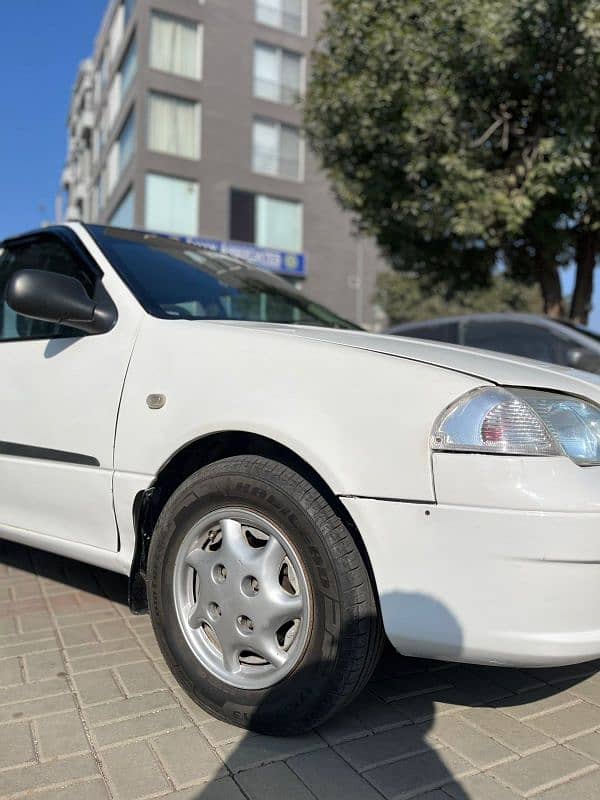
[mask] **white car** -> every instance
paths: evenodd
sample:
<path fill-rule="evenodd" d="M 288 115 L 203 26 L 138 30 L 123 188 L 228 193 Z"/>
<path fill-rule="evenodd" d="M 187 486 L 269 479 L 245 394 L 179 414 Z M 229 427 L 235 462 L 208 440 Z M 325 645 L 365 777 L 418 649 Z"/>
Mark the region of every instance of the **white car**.
<path fill-rule="evenodd" d="M 286 734 L 315 727 L 359 693 L 375 666 L 384 634 L 402 654 L 477 663 L 530 666 L 560 665 L 600 657 L 600 381 L 593 375 L 503 355 L 429 342 L 365 334 L 309 300 L 281 280 L 234 260 L 168 237 L 72 223 L 4 241 L 0 247 L 0 374 L 0 536 L 129 575 L 132 610 L 149 609 L 162 652 L 184 689 L 215 716 L 258 731 Z"/>

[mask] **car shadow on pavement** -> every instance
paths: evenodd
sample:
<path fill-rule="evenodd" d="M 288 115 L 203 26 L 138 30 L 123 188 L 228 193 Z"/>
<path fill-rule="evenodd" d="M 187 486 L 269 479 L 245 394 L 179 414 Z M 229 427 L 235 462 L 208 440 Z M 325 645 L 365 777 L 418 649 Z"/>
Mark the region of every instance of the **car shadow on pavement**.
<path fill-rule="evenodd" d="M 520 758 L 527 751 L 519 736 L 537 733 L 520 720 L 561 707 L 578 699 L 565 693 L 600 669 L 597 662 L 563 668 L 519 670 L 401 657 L 388 644 L 370 681 L 354 702 L 312 733 L 291 737 L 271 737 L 245 731 L 215 720 L 192 706 L 169 675 L 154 643 L 145 648 L 141 669 L 153 668 L 185 712 L 201 734 L 202 748 L 217 766 L 202 785 L 185 787 L 175 771 L 170 775 L 168 764 L 160 764 L 173 789 L 185 789 L 176 800 L 265 800 L 282 795 L 301 800 L 339 797 L 364 800 L 398 797 L 465 800 L 509 795 L 494 778 L 495 765 Z M 96 614 L 98 606 L 111 607 L 133 634 L 144 620 L 129 615 L 127 608 L 127 578 L 80 563 L 0 540 L 0 575 L 19 574 L 18 589 L 9 589 L 8 597 L 0 597 L 0 624 L 12 614 L 24 619 L 56 601 L 55 621 L 63 614 Z M 397 593 L 384 599 L 400 613 L 426 617 L 445 632 L 449 656 L 461 658 L 462 632 L 458 621 L 439 600 L 415 593 Z M 215 752 L 229 770 L 230 778 L 219 767 Z M 35 581 L 43 587 L 42 598 L 33 591 Z M 95 755 L 102 763 L 106 752 L 101 748 Z M 153 754 L 151 734 L 143 734 Z M 69 651 L 66 647 L 65 662 L 69 670 Z M 106 768 L 109 784 L 115 779 Z M 154 641 L 149 631 L 144 641 Z"/>

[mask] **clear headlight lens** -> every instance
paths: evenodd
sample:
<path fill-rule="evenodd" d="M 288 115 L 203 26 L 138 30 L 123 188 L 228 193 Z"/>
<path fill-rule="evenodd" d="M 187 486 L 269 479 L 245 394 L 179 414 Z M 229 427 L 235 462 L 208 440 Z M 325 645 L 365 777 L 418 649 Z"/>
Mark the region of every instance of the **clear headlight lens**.
<path fill-rule="evenodd" d="M 432 448 L 436 450 L 466 452 L 477 452 L 539 456 L 566 455 L 579 465 L 600 465 L 600 408 L 590 402 L 573 397 L 539 390 L 487 387 L 467 393 L 439 416 L 432 433 Z"/>

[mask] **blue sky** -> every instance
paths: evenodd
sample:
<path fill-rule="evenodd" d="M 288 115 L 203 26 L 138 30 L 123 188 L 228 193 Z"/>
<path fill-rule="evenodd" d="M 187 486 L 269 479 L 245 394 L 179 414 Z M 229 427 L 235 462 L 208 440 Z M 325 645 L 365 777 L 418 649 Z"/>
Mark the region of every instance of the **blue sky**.
<path fill-rule="evenodd" d="M 54 218 L 54 204 L 66 151 L 66 121 L 71 90 L 79 62 L 91 53 L 94 40 L 107 4 L 107 0 L 0 0 L 2 8 L 2 43 L 0 53 L 0 238 L 36 227 L 43 221 Z M 600 331 L 600 276 L 597 283 L 591 326 Z M 573 280 L 572 269 L 562 274 L 565 291 L 571 291 Z"/>
<path fill-rule="evenodd" d="M 2 15 L 2 43 L 0 50 L 0 238 L 38 226 L 43 219 L 53 219 L 54 203 L 66 150 L 66 120 L 71 90 L 79 62 L 89 55 L 106 6 L 106 0 L 0 0 Z"/>

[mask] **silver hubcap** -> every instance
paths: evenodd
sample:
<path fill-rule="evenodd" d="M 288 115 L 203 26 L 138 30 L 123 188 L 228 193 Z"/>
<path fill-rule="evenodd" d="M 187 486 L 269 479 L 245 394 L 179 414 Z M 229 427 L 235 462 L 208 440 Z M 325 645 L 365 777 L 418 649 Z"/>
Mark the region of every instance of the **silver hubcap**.
<path fill-rule="evenodd" d="M 291 671 L 302 655 L 309 633 L 311 605 L 307 578 L 293 546 L 284 533 L 262 515 L 237 508 L 225 508 L 204 516 L 185 536 L 176 558 L 174 574 L 174 600 L 180 626 L 190 647 L 203 666 L 224 682 L 243 689 L 266 688 L 278 682 Z"/>

